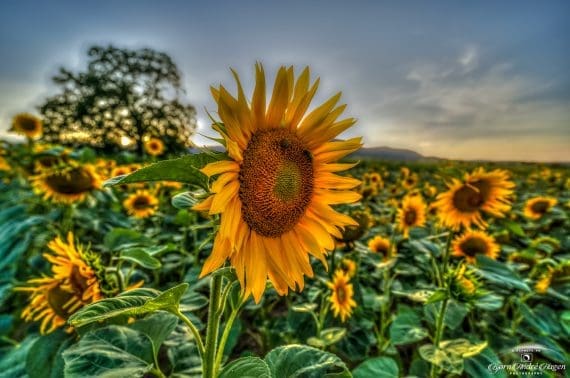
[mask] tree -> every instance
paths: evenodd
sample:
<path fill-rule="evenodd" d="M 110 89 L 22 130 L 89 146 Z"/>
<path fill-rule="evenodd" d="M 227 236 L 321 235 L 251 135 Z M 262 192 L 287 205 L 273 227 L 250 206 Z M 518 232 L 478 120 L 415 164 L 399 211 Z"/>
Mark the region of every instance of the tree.
<path fill-rule="evenodd" d="M 62 92 L 46 99 L 40 110 L 44 118 L 44 141 L 69 145 L 87 145 L 109 151 L 114 151 L 126 147 L 136 148 L 138 152 L 142 154 L 145 138 L 156 137 L 161 138 L 167 151 L 174 152 L 184 150 L 190 146 L 190 138 L 196 126 L 196 112 L 194 106 L 182 104 L 178 99 L 181 92 L 180 73 L 176 65 L 167 54 L 148 49 L 133 50 L 110 47 L 94 46 L 88 50 L 88 71 L 75 73 L 62 67 L 52 80 L 61 88 Z"/>

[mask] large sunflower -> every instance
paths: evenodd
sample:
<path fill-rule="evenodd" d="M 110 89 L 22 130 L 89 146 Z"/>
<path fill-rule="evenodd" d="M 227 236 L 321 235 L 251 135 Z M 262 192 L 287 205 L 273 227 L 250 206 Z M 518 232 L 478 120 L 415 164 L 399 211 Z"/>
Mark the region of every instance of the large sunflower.
<path fill-rule="evenodd" d="M 402 231 L 404 236 L 408 237 L 410 229 L 413 227 L 422 227 L 426 221 L 425 210 L 426 212 L 426 205 L 421 196 L 417 195 L 408 195 L 402 200 L 402 205 L 397 212 L 397 220 L 398 228 Z"/>
<path fill-rule="evenodd" d="M 94 191 L 101 188 L 102 183 L 100 178 L 93 166 L 89 165 L 80 165 L 76 166 L 70 166 L 63 168 L 58 168 L 51 170 L 46 170 L 31 178 L 31 182 L 37 194 L 43 194 L 43 198 L 55 202 L 69 204 L 84 201 L 89 194 Z"/>
<path fill-rule="evenodd" d="M 341 270 L 337 270 L 333 278 L 332 282 L 328 282 L 327 285 L 332 291 L 332 293 L 329 300 L 335 317 L 340 317 L 342 322 L 345 322 L 351 315 L 352 311 L 357 305 L 353 298 L 354 295 L 353 286 L 350 282 L 350 276 Z"/>
<path fill-rule="evenodd" d="M 452 246 L 452 256 L 465 257 L 466 261 L 470 263 L 475 263 L 477 255 L 484 255 L 492 259 L 496 259 L 499 254 L 500 248 L 491 235 L 489 235 L 482 231 L 472 230 L 474 231 L 468 231 L 454 239 Z"/>
<path fill-rule="evenodd" d="M 212 195 L 194 208 L 198 210 L 221 215 L 221 225 L 216 237 L 211 255 L 206 261 L 201 272 L 201 277 L 219 268 L 228 258 L 234 267 L 246 296 L 252 293 L 256 302 L 260 301 L 268 276 L 279 294 L 286 294 L 289 289 L 303 289 L 303 275 L 313 276 L 308 254 L 314 255 L 326 265 L 325 254 L 335 246 L 332 236 L 342 238 L 340 230 L 349 225 L 358 225 L 351 218 L 332 209 L 330 205 L 357 202 L 361 195 L 350 190 L 359 185 L 360 181 L 334 174 L 351 168 L 355 164 L 340 164 L 335 161 L 361 148 L 361 137 L 345 141 L 331 140 L 355 123 L 353 118 L 336 121 L 347 106 L 335 106 L 340 98 L 340 92 L 305 116 L 318 85 L 318 80 L 311 85 L 307 67 L 295 81 L 293 68 L 281 67 L 277 73 L 271 99 L 266 107 L 265 73 L 261 64 L 256 64 L 256 82 L 251 102 L 246 99 L 238 75 L 234 73 L 237 84 L 237 99 L 222 86 L 212 89 L 221 122 L 215 122 L 214 127 L 223 137 L 230 159 L 209 164 L 201 170 L 209 177 L 218 175 L 211 188 Z"/>
<path fill-rule="evenodd" d="M 499 169 L 487 172 L 482 168 L 478 168 L 470 174 L 466 174 L 464 181 L 454 179 L 448 185 L 449 191 L 439 194 L 435 203 L 438 208 L 437 212 L 443 225 L 457 230 L 461 225 L 468 227 L 474 224 L 484 229 L 488 224 L 483 220 L 482 211 L 497 217 L 503 217 L 506 212 L 510 210 L 511 206 L 509 198 L 513 192 L 515 184 L 509 180 L 509 175 L 507 171 Z"/>
<path fill-rule="evenodd" d="M 43 127 L 41 119 L 33 115 L 26 113 L 20 113 L 13 118 L 11 131 L 13 131 L 17 133 L 25 136 L 31 139 L 37 138 L 41 135 L 43 131 Z"/>
<path fill-rule="evenodd" d="M 132 194 L 124 200 L 123 205 L 129 214 L 137 218 L 144 218 L 148 217 L 152 215 L 156 212 L 158 208 L 159 200 L 152 194 L 146 190 L 138 190 L 133 194 Z"/>
<path fill-rule="evenodd" d="M 547 197 L 539 196 L 530 199 L 526 201 L 524 209 L 524 216 L 530 219 L 537 220 L 541 218 L 545 214 L 550 211 L 551 208 L 556 205 L 558 199 L 551 197 Z"/>
<path fill-rule="evenodd" d="M 102 298 L 99 282 L 95 271 L 91 265 L 86 262 L 86 253 L 81 246 L 75 246 L 73 233 L 69 232 L 66 241 L 59 237 L 48 243 L 48 247 L 52 252 L 43 254 L 44 258 L 52 264 L 50 276 L 27 280 L 27 286 L 16 288 L 17 291 L 30 293 L 30 299 L 28 304 L 22 312 L 22 317 L 27 321 L 41 321 L 40 334 L 47 334 L 64 325 L 69 317 L 84 305 L 92 303 Z"/>

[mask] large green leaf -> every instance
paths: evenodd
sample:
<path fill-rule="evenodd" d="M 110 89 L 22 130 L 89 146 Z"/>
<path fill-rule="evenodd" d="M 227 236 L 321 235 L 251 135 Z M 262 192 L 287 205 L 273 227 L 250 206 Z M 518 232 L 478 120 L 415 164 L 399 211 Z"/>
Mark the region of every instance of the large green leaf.
<path fill-rule="evenodd" d="M 277 378 L 284 378 L 301 377 L 305 378 L 334 377 L 351 377 L 349 370 L 341 359 L 333 354 L 312 347 L 301 345 L 288 345 L 273 349 L 266 355 L 265 360 L 271 371 L 272 377 Z"/>
<path fill-rule="evenodd" d="M 477 344 L 473 344 L 465 339 L 454 339 L 454 340 L 441 341 L 439 348 L 430 344 L 421 346 L 418 351 L 421 357 L 427 361 L 453 374 L 461 374 L 463 371 L 465 358 L 469 358 L 477 355 L 483 351 L 487 346 L 486 342 Z"/>
<path fill-rule="evenodd" d="M 207 177 L 199 171 L 202 168 L 207 164 L 224 158 L 224 154 L 212 154 L 200 153 L 188 155 L 175 159 L 161 161 L 142 168 L 128 175 L 119 176 L 106 181 L 104 186 L 111 186 L 131 183 L 155 181 L 175 181 L 199 186 L 207 189 Z"/>
<path fill-rule="evenodd" d="M 149 269 L 157 269 L 161 267 L 161 262 L 156 258 L 150 255 L 146 250 L 142 248 L 135 247 L 133 248 L 129 248 L 121 251 L 119 259 L 132 262 L 144 268 Z"/>
<path fill-rule="evenodd" d="M 16 346 L 12 346 L 5 348 L 0 348 L 0 378 L 23 378 L 28 376 L 26 372 L 26 358 L 29 351 L 36 339 L 36 336 L 29 336 Z"/>
<path fill-rule="evenodd" d="M 421 321 L 418 315 L 410 308 L 406 306 L 400 306 L 394 322 L 391 324 L 389 329 L 390 337 L 394 345 L 402 345 L 411 344 L 421 340 L 428 336 L 428 331 L 421 326 Z"/>
<path fill-rule="evenodd" d="M 62 353 L 73 341 L 73 336 L 71 336 L 61 329 L 59 329 L 49 334 L 38 338 L 34 343 L 27 356 L 26 363 L 26 369 L 30 378 L 58 378 L 63 376 L 64 362 L 62 357 Z"/>
<path fill-rule="evenodd" d="M 105 247 L 111 251 L 118 251 L 124 249 L 142 245 L 147 245 L 151 241 L 140 233 L 134 230 L 123 228 L 115 228 L 107 233 L 104 238 L 104 243 Z"/>
<path fill-rule="evenodd" d="M 218 378 L 272 378 L 271 372 L 266 362 L 258 357 L 244 357 L 231 362 L 225 366 Z"/>
<path fill-rule="evenodd" d="M 64 374 L 66 378 L 98 377 L 113 378 L 134 377 L 142 377 L 152 369 L 153 363 L 152 343 L 148 336 L 141 332 L 125 327 L 112 325 L 86 334 L 78 343 L 64 352 L 63 357 L 65 364 Z"/>
<path fill-rule="evenodd" d="M 80 327 L 93 322 L 107 319 L 119 316 L 138 316 L 160 310 L 175 312 L 178 307 L 181 297 L 190 285 L 183 283 L 162 293 L 158 291 L 147 289 L 137 289 L 125 292 L 113 298 L 105 299 L 84 307 L 69 318 L 69 323 L 74 326 Z"/>
<path fill-rule="evenodd" d="M 352 372 L 353 378 L 399 378 L 399 369 L 397 364 L 392 358 L 386 357 L 377 357 L 368 359 L 356 367 Z"/>
<path fill-rule="evenodd" d="M 177 316 L 167 312 L 160 311 L 138 320 L 128 326 L 130 328 L 146 334 L 152 342 L 153 349 L 153 353 L 157 355 L 160 347 L 176 327 L 178 320 Z"/>
<path fill-rule="evenodd" d="M 486 348 L 479 354 L 464 361 L 464 369 L 466 374 L 470 377 L 474 377 L 489 378 L 493 377 L 500 378 L 505 378 L 507 375 L 504 370 L 497 367 L 502 363 L 491 348 Z"/>
<path fill-rule="evenodd" d="M 518 289 L 528 292 L 531 290 L 526 283 L 508 266 L 505 263 L 494 260 L 482 255 L 477 255 L 477 271 L 480 276 L 496 285 L 510 289 Z"/>

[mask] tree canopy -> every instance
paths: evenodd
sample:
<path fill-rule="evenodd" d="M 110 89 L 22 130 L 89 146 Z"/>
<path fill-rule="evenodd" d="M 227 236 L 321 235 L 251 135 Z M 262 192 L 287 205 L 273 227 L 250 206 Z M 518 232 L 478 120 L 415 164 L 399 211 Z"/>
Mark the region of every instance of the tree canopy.
<path fill-rule="evenodd" d="M 88 51 L 87 71 L 75 72 L 62 67 L 53 79 L 62 92 L 46 99 L 40 110 L 44 118 L 44 140 L 69 145 L 87 145 L 97 148 L 112 151 L 127 147 L 136 148 L 138 152 L 142 153 L 145 140 L 155 136 L 162 140 L 167 151 L 174 152 L 183 150 L 190 146 L 190 138 L 196 126 L 196 111 L 192 105 L 182 103 L 179 99 L 182 90 L 180 73 L 176 65 L 168 55 L 148 48 L 134 50 L 118 48 L 111 45 L 105 47 L 93 46 Z"/>

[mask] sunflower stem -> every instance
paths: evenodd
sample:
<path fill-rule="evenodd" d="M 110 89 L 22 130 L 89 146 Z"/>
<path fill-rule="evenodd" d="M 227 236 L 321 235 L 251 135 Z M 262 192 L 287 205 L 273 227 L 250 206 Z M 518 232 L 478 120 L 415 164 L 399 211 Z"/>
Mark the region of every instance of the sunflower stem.
<path fill-rule="evenodd" d="M 229 318 L 228 319 L 225 326 L 220 340 L 215 362 L 215 372 L 217 373 L 221 366 L 222 361 L 224 354 L 225 346 L 230 333 L 234 322 L 240 310 L 244 300 L 240 300 L 237 306 L 233 308 Z"/>
<path fill-rule="evenodd" d="M 434 346 L 438 349 L 443 333 L 443 325 L 446 311 L 449 299 L 446 297 L 443 301 L 441 305 L 437 320 L 436 327 L 434 342 Z M 437 371 L 436 365 L 432 365 L 431 370 L 431 374 L 430 374 L 432 378 L 436 377 L 436 369 Z"/>
<path fill-rule="evenodd" d="M 203 378 L 214 378 L 216 375 L 216 368 L 215 364 L 216 360 L 216 355 L 221 314 L 219 312 L 223 275 L 212 275 L 210 286 L 210 297 L 206 335 L 205 354 L 203 360 Z"/>
<path fill-rule="evenodd" d="M 203 342 L 199 332 L 197 328 L 188 317 L 186 317 L 178 308 L 174 313 L 177 317 L 183 321 L 190 330 L 194 337 L 195 338 L 198 349 L 199 354 L 202 360 L 204 362 L 204 358 L 205 350 Z"/>

